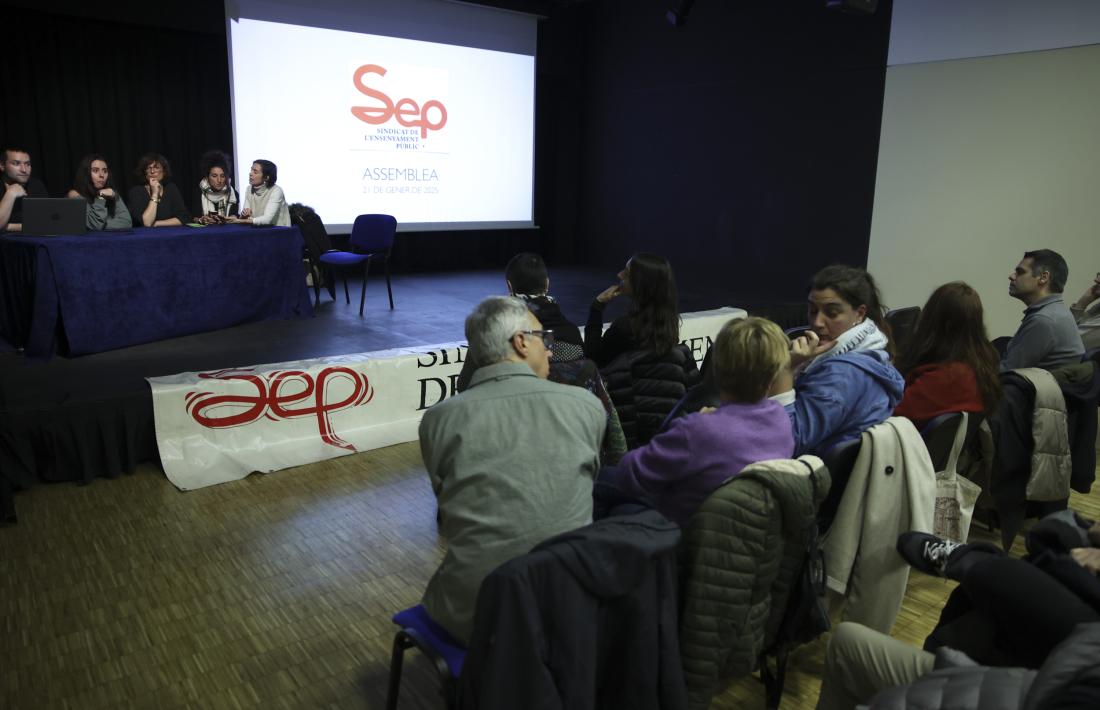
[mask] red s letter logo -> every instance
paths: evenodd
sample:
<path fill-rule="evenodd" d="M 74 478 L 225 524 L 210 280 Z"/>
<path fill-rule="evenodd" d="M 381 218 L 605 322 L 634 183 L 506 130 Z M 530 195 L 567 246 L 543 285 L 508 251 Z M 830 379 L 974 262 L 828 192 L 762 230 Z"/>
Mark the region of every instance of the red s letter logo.
<path fill-rule="evenodd" d="M 421 138 L 426 138 L 429 130 L 438 130 L 445 126 L 447 121 L 447 112 L 445 107 L 440 101 L 433 99 L 426 101 L 422 107 L 410 98 L 402 98 L 395 103 L 387 94 L 369 87 L 364 83 L 364 75 L 371 73 L 386 76 L 386 69 L 376 64 L 364 64 L 354 72 L 353 83 L 360 92 L 381 102 L 383 106 L 352 106 L 351 111 L 358 119 L 373 125 L 382 125 L 396 116 L 398 124 L 408 127 L 419 127 Z M 431 108 L 438 112 L 438 121 L 434 123 L 429 121 L 428 112 Z"/>

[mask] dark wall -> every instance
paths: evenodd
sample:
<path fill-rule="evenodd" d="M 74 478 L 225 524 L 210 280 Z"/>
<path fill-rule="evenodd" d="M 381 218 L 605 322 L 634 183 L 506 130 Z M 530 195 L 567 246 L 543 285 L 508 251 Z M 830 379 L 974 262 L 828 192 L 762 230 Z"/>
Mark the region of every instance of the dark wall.
<path fill-rule="evenodd" d="M 192 13 L 180 16 L 180 26 L 172 27 L 177 15 L 152 7 L 147 10 L 122 4 L 107 10 L 106 20 L 81 16 L 69 3 L 40 3 L 52 13 L 12 5 L 3 9 L 5 31 L 9 37 L 5 57 L 3 109 L 0 113 L 0 142 L 21 144 L 32 152 L 33 174 L 43 180 L 52 195 L 63 195 L 72 186 L 75 164 L 87 153 L 98 152 L 107 158 L 116 187 L 124 190 L 137 181 L 132 173 L 142 152 L 155 151 L 166 155 L 186 200 L 192 202 L 191 187 L 198 183 L 198 157 L 209 148 L 230 149 L 232 136 L 228 106 L 228 76 L 224 21 L 211 25 L 211 9 L 217 5 L 216 19 L 221 16 L 221 2 L 194 2 Z"/>
<path fill-rule="evenodd" d="M 870 229 L 889 32 L 890 1 L 882 0 L 874 17 L 850 16 L 825 10 L 823 0 L 781 0 L 753 3 L 724 0 L 697 0 L 686 26 L 676 30 L 664 18 L 670 0 L 605 0 L 574 9 L 587 18 L 584 70 L 576 79 L 585 89 L 576 109 L 582 117 L 579 226 L 574 250 L 592 264 L 618 268 L 633 251 L 653 251 L 670 257 L 682 288 L 704 285 L 714 292 L 715 302 L 799 298 L 807 276 L 832 261 L 865 266 Z"/>

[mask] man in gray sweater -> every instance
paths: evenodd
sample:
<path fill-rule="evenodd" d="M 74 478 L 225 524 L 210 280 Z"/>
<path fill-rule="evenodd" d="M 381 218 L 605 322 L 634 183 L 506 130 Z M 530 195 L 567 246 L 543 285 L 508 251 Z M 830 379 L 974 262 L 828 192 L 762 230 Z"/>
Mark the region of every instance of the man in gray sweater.
<path fill-rule="evenodd" d="M 439 505 L 441 534 L 448 546 L 447 554 L 425 589 L 423 603 L 430 616 L 463 645 L 469 640 L 478 591 L 484 577 L 501 564 L 528 551 L 542 540 L 592 522 L 592 482 L 599 469 L 599 450 L 608 416 L 599 400 L 585 389 L 547 381 L 554 332 L 544 329 L 520 298 L 492 297 L 483 301 L 465 321 L 470 357 L 477 368 L 467 390 L 428 409 L 421 422 L 419 431 L 422 454 Z"/>
<path fill-rule="evenodd" d="M 1035 367 L 1049 370 L 1064 365 L 1080 361 L 1084 348 L 1074 317 L 1065 304 L 1062 295 L 1068 276 L 1068 267 L 1063 257 L 1052 250 L 1043 249 L 1027 252 L 1009 276 L 1009 294 L 1026 304 L 1023 319 L 1017 331 L 1008 344 L 1000 366 L 1001 371 Z"/>

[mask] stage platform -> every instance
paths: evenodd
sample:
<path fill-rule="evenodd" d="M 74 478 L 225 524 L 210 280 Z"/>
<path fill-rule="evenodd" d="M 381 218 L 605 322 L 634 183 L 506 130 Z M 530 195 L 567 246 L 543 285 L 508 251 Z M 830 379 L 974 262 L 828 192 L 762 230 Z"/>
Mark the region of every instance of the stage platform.
<path fill-rule="evenodd" d="M 358 314 L 358 281 L 350 280 L 351 304 L 346 304 L 338 284 L 336 303 L 324 292 L 314 318 L 268 321 L 75 358 L 56 357 L 47 362 L 31 362 L 12 350 L 0 354 L 0 515 L 10 522 L 15 518 L 11 492 L 42 482 L 69 481 L 84 483 L 98 477 L 112 477 L 132 471 L 139 462 L 158 460 L 151 395 L 145 378 L 158 376 L 427 345 L 463 340 L 463 319 L 482 298 L 506 291 L 500 271 L 477 271 L 394 276 L 393 283 L 395 310 L 389 310 L 383 277 L 373 275 L 368 286 L 366 310 L 362 319 Z M 569 317 L 582 327 L 593 296 L 613 282 L 614 271 L 561 267 L 552 271 L 551 291 Z M 797 304 L 758 304 L 733 302 L 730 296 L 680 286 L 682 313 L 732 305 L 768 315 L 784 326 L 802 310 Z M 625 300 L 613 303 L 605 315 L 609 321 L 625 308 Z"/>

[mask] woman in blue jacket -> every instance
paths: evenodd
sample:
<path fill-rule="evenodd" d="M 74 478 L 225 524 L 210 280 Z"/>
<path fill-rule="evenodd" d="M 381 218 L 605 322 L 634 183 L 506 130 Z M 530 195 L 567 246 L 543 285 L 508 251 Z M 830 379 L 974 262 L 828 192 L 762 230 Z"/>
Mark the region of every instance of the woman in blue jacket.
<path fill-rule="evenodd" d="M 903 396 L 904 380 L 891 362 L 892 347 L 878 290 L 872 277 L 863 269 L 840 265 L 823 268 L 812 279 L 807 299 L 809 329 L 791 344 L 791 367 L 788 379 L 775 388 L 791 419 L 796 456 L 806 453 L 823 453 L 842 442 L 859 438 L 863 431 L 887 419 Z"/>

